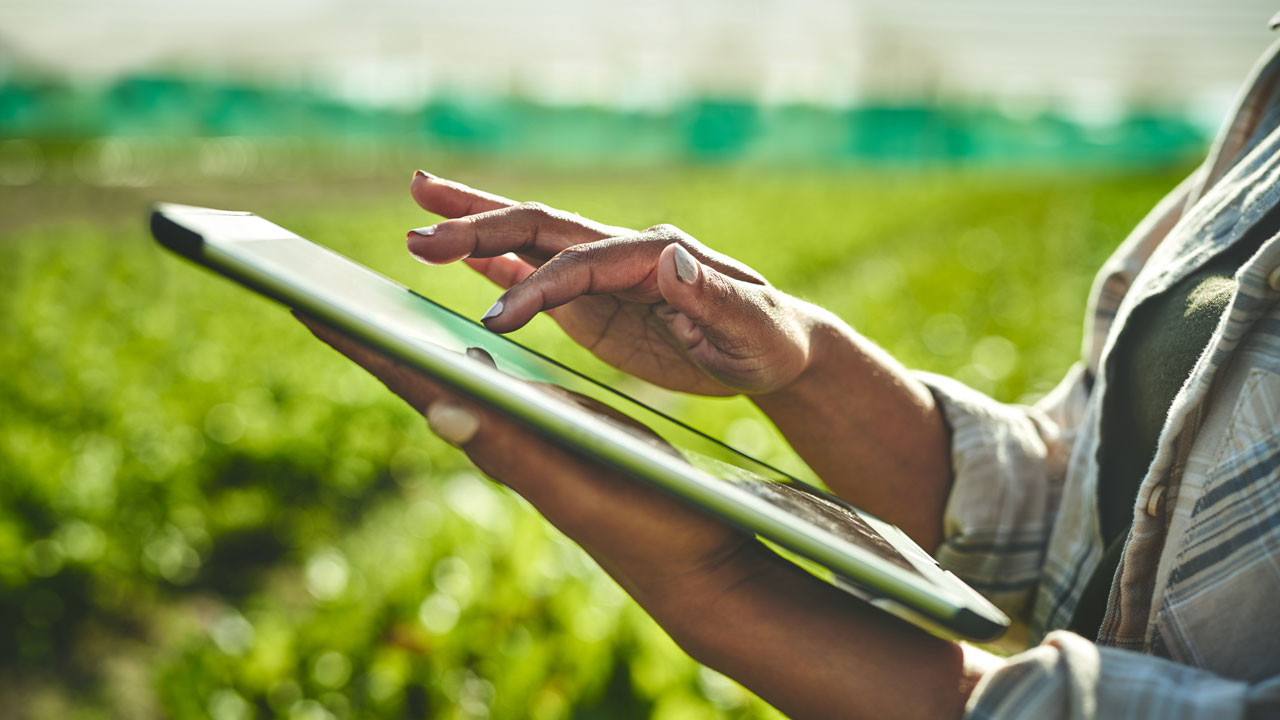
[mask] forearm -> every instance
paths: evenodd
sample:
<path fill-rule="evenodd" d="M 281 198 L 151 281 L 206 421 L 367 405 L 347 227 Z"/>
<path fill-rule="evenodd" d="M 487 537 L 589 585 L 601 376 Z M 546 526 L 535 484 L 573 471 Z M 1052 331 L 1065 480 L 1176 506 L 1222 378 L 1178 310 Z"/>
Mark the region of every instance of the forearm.
<path fill-rule="evenodd" d="M 809 363 L 799 378 L 778 391 L 752 397 L 820 478 L 840 496 L 859 507 L 899 526 L 928 551 L 933 551 L 941 540 L 941 520 L 951 479 L 948 432 L 941 413 L 928 389 L 887 353 L 824 310 L 798 302 L 798 311 L 809 319 L 811 334 Z"/>
<path fill-rule="evenodd" d="M 648 609 L 682 647 L 701 662 L 737 680 L 789 716 L 797 718 L 960 718 L 968 695 L 984 671 L 1000 663 L 988 654 L 939 639 L 877 610 L 766 551 L 771 559 L 760 559 L 743 572 L 739 581 L 713 596 L 703 596 L 697 590 L 646 605 Z M 738 560 L 751 563 L 750 556 Z"/>

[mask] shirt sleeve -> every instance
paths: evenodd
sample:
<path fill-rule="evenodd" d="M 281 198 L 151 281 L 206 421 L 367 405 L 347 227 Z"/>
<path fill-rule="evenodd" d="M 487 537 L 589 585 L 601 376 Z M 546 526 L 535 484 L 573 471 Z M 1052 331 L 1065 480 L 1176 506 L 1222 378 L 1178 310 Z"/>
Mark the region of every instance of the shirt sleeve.
<path fill-rule="evenodd" d="M 974 689 L 965 712 L 968 720 L 1090 720 L 1101 718 L 1208 720 L 1271 718 L 1280 717 L 1280 676 L 1253 683 L 1229 680 L 1206 671 L 1136 652 L 1100 646 L 1064 630 L 1050 633 L 1042 644 L 1009 659 L 1005 665 L 986 674 Z"/>
<path fill-rule="evenodd" d="M 919 375 L 936 397 L 951 431 L 952 485 L 943 517 L 944 539 L 936 552 L 937 561 L 1011 615 L 1021 615 L 1040 576 L 1044 555 L 1058 507 L 1070 449 L 1087 404 L 1089 377 L 1081 365 L 1072 369 L 1058 387 L 1035 406 L 1006 405 L 954 380 L 930 374 Z"/>

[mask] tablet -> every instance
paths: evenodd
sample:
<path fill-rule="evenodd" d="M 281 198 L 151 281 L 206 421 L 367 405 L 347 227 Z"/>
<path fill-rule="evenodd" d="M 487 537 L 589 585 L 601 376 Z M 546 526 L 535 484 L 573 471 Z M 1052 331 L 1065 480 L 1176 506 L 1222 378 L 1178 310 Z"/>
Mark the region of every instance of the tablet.
<path fill-rule="evenodd" d="M 998 637 L 1010 624 L 1004 613 L 939 565 L 899 529 L 505 337 L 349 259 L 251 213 L 159 203 L 151 214 L 151 232 L 163 246 L 305 314 L 310 315 L 413 367 L 458 392 L 510 415 L 551 439 L 672 494 L 793 554 L 802 565 L 826 568 L 816 573 L 872 604 L 938 634 L 984 641 Z M 661 441 L 623 421 L 575 401 L 572 394 L 587 397 L 654 431 Z"/>

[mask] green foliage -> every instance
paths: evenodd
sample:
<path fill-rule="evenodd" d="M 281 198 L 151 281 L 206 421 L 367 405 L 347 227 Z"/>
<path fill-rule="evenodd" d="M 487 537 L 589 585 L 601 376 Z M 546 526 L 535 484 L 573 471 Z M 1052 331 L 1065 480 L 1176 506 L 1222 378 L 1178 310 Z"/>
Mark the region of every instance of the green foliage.
<path fill-rule="evenodd" d="M 4 191 L 0 209 L 0 614 L 0 704 L 31 717 L 315 718 L 396 717 L 767 717 L 774 711 L 727 680 L 694 664 L 580 552 L 514 496 L 483 479 L 380 385 L 316 342 L 284 311 L 157 249 L 141 229 L 147 200 L 162 199 L 250 208 L 474 316 L 486 309 L 495 291 L 463 268 L 425 268 L 403 254 L 403 230 L 425 223 L 399 183 L 322 186 L 302 181 L 270 187 L 175 187 L 163 193 L 49 185 Z M 451 173 L 479 185 L 638 228 L 667 221 L 759 269 L 783 289 L 831 308 L 914 367 L 957 375 L 1005 400 L 1028 399 L 1050 387 L 1077 355 L 1085 293 L 1094 268 L 1177 176 L 1113 176 L 773 174 L 728 170 L 654 171 L 627 177 L 473 171 Z M 771 428 L 745 401 L 667 399 L 657 400 L 715 434 L 803 473 Z M 540 319 L 518 336 L 556 357 L 652 395 L 612 374 Z"/>

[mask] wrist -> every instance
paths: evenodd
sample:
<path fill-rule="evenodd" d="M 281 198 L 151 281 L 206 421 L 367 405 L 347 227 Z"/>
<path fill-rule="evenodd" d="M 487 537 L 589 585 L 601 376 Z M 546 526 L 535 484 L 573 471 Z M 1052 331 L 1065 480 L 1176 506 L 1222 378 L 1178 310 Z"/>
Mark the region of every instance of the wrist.
<path fill-rule="evenodd" d="M 889 354 L 829 312 L 797 301 L 794 309 L 802 319 L 808 349 L 803 371 L 778 389 L 749 397 L 773 422 L 817 476 L 842 498 L 900 527 L 927 551 L 933 551 L 942 538 L 942 517 L 951 479 L 949 431 L 931 390 Z"/>
<path fill-rule="evenodd" d="M 856 348 L 858 342 L 856 333 L 842 320 L 828 310 L 788 295 L 783 295 L 787 309 L 793 319 L 792 324 L 796 345 L 803 349 L 803 361 L 798 372 L 786 382 L 765 392 L 747 394 L 754 402 L 768 402 L 769 397 L 790 395 L 809 386 L 817 386 L 837 373 L 841 373 L 841 355 L 847 356 L 850 350 Z"/>
<path fill-rule="evenodd" d="M 736 592 L 750 585 L 774 566 L 785 561 L 753 536 L 742 533 L 735 542 L 726 545 L 717 552 L 700 557 L 696 562 L 685 563 L 678 567 L 648 567 L 630 572 L 601 563 L 658 623 L 663 626 L 677 643 L 691 652 L 706 628 L 707 618 L 715 615 L 714 608 L 721 605 Z"/>

